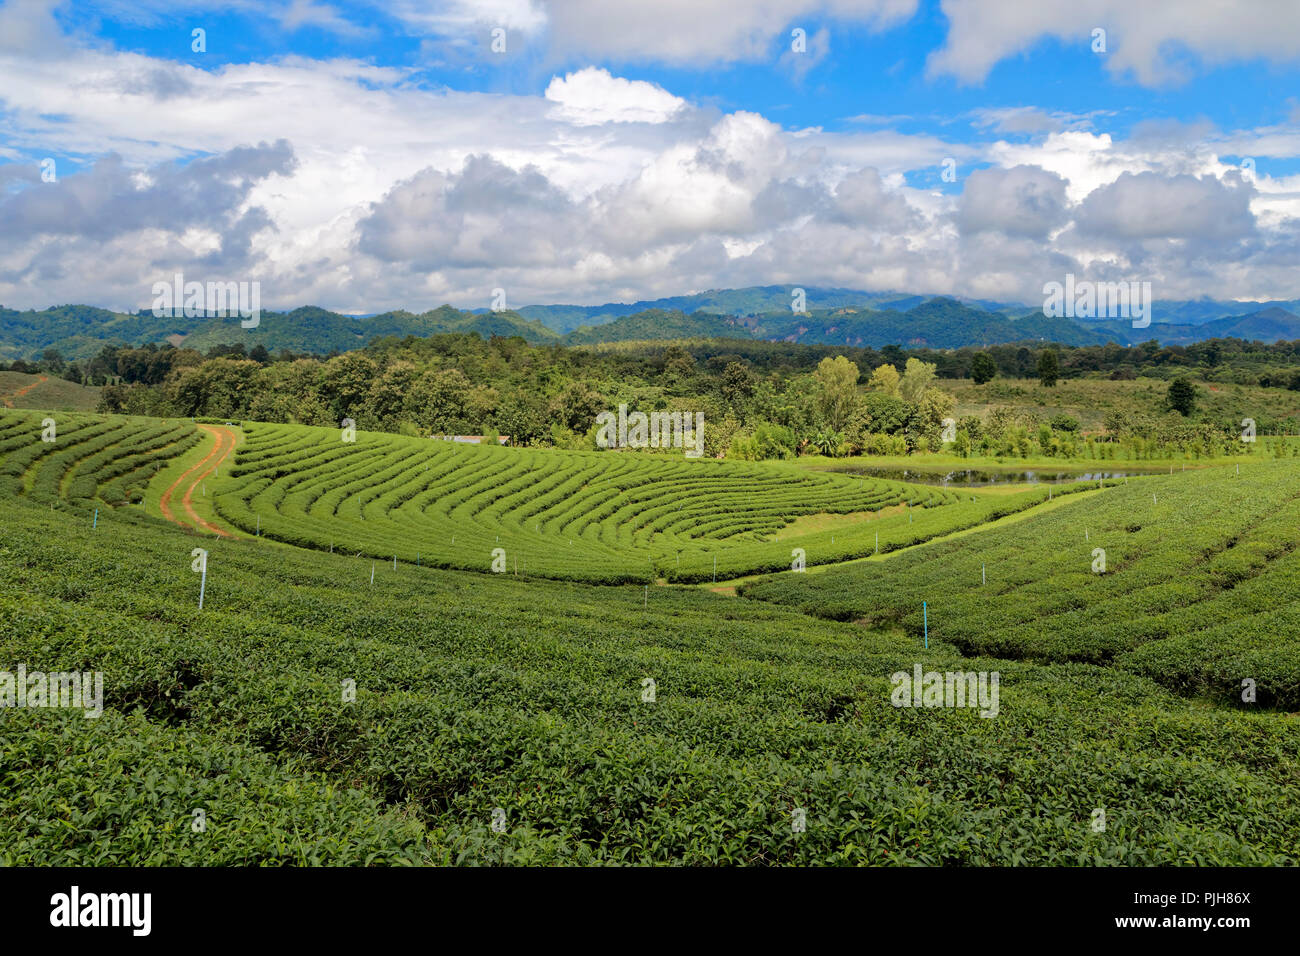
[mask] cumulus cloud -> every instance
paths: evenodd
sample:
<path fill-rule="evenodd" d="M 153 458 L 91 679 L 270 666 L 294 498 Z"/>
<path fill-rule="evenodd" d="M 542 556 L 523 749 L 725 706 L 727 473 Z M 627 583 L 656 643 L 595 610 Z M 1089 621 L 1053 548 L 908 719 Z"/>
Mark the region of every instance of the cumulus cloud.
<path fill-rule="evenodd" d="M 902 233 L 921 228 L 922 218 L 901 193 L 887 188 L 878 170 L 868 167 L 846 175 L 836 186 L 833 193 L 836 219 L 850 225 Z"/>
<path fill-rule="evenodd" d="M 448 174 L 430 168 L 401 183 L 371 207 L 358 226 L 359 250 L 387 262 L 400 262 L 416 269 L 463 268 L 498 269 L 559 264 L 563 252 L 581 243 L 581 224 L 575 204 L 534 166 L 516 172 L 487 156 L 472 156 L 461 172 Z"/>
<path fill-rule="evenodd" d="M 1188 58 L 1209 66 L 1258 58 L 1280 63 L 1300 60 L 1300 5 L 1288 0 L 1259 0 L 1246 4 L 1223 3 L 1216 0 L 1053 0 L 942 0 L 941 7 L 950 24 L 945 46 L 931 55 L 928 66 L 933 74 L 950 74 L 967 83 L 981 83 L 997 62 L 1026 50 L 1047 36 L 1089 52 L 1094 28 L 1106 29 L 1105 65 L 1112 73 L 1133 75 L 1141 83 L 1151 86 L 1180 82 L 1190 78 Z"/>
<path fill-rule="evenodd" d="M 595 125 L 611 122 L 631 122 L 664 123 L 686 108 L 686 102 L 653 83 L 629 80 L 611 75 L 607 70 L 588 67 L 560 78 L 554 77 L 545 90 L 545 98 L 556 104 L 558 117 L 576 125 Z"/>
<path fill-rule="evenodd" d="M 76 237 L 101 241 L 148 228 L 180 233 L 191 228 L 215 228 L 241 214 L 253 185 L 273 174 L 287 175 L 293 168 L 293 152 L 287 141 L 274 144 L 240 148 L 180 166 L 166 162 L 142 172 L 129 169 L 120 156 L 109 154 L 83 173 L 58 178 L 52 183 L 38 183 L 0 200 L 0 242 L 10 246 L 40 237 Z"/>
<path fill-rule="evenodd" d="M 182 165 L 170 162 L 134 169 L 115 154 L 106 155 L 82 172 L 60 173 L 54 183 L 22 176 L 30 185 L 0 195 L 0 291 L 8 303 L 40 307 L 58 302 L 82 302 L 128 310 L 146 304 L 152 284 L 181 270 L 215 279 L 259 278 L 273 274 L 260 241 L 280 228 L 265 209 L 249 201 L 255 189 L 274 178 L 293 175 L 293 150 L 284 142 L 237 149 Z M 0 165 L 0 183 L 8 168 Z"/>
<path fill-rule="evenodd" d="M 961 195 L 957 221 L 963 233 L 971 234 L 989 231 L 1001 232 L 1008 236 L 1043 239 L 1064 223 L 1067 215 L 1066 183 L 1061 177 L 1036 166 L 1021 165 L 1006 169 L 982 169 L 971 174 Z"/>
<path fill-rule="evenodd" d="M 1213 178 L 1186 175 L 1164 176 L 1149 172 L 1137 174 L 1125 173 L 1110 185 L 1097 189 L 1081 204 L 1077 217 L 1078 228 L 1083 235 L 1122 240 L 1163 238 L 1204 240 L 1241 238 L 1254 232 L 1255 222 L 1249 207 L 1253 189 L 1238 177 L 1232 183 Z"/>
<path fill-rule="evenodd" d="M 0 301 L 25 307 L 77 301 L 139 306 L 143 279 L 184 266 L 260 277 L 267 308 L 314 303 L 357 313 L 442 304 L 486 305 L 492 287 L 507 287 L 510 302 L 594 302 L 682 293 L 684 289 L 759 284 L 833 285 L 1036 300 L 1046 277 L 1140 273 L 1160 280 L 1161 294 L 1294 295 L 1300 178 L 1270 159 L 1300 156 L 1300 130 L 1287 126 L 1223 132 L 1199 125 L 1141 125 L 1125 139 L 1093 127 L 1106 121 L 1028 107 L 977 111 L 973 127 L 990 135 L 962 142 L 938 133 L 905 134 L 868 115 L 847 130 L 793 129 L 761 114 L 690 103 L 664 87 L 592 67 L 543 77 L 544 96 L 429 89 L 408 71 L 344 59 L 296 59 L 199 67 L 104 49 L 65 48 L 56 53 L 0 55 L 0 171 Z M 762 25 L 747 7 L 720 34 L 661 37 L 663 23 L 641 49 L 680 42 L 682 58 L 772 57 L 771 41 L 788 38 L 788 19 L 815 10 L 904 17 L 913 4 L 773 3 Z M 498 16 L 539 38 L 552 35 L 559 6 L 525 2 L 495 8 L 463 3 L 416 11 L 439 21 L 480 26 Z M 932 181 L 948 156 L 959 163 L 955 192 L 907 185 Z M 60 155 L 59 182 L 39 182 L 39 158 Z M 724 19 L 721 6 L 692 2 L 704 25 Z M 328 12 L 318 4 L 295 6 L 304 26 Z M 607 3 L 606 22 L 642 14 Z M 1253 183 L 1237 167 L 1245 155 L 1259 160 Z"/>

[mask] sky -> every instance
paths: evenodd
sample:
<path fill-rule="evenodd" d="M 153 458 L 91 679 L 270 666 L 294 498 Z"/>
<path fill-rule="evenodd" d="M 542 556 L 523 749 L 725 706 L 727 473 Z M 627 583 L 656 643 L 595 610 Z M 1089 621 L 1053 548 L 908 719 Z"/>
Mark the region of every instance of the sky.
<path fill-rule="evenodd" d="M 78 303 L 133 310 L 151 306 L 156 281 L 259 281 L 264 309 L 315 305 L 351 313 L 486 306 L 543 303 L 600 304 L 751 285 L 829 286 L 1038 303 L 1053 280 L 1151 281 L 1155 298 L 1293 299 L 1300 296 L 1300 1 L 1286 0 L 934 0 L 356 0 L 139 0 L 0 0 L 0 304 L 16 309 Z"/>

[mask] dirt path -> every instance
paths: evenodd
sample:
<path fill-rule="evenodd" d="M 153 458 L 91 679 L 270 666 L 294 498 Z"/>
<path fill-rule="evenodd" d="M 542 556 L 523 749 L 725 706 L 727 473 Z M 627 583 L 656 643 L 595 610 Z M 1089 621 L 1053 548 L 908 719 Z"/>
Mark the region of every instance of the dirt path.
<path fill-rule="evenodd" d="M 10 408 L 14 407 L 14 400 L 22 397 L 30 392 L 34 389 L 48 381 L 48 376 L 40 375 L 38 381 L 23 387 L 12 393 L 4 399 L 5 406 Z"/>
<path fill-rule="evenodd" d="M 236 435 L 230 428 L 201 424 L 197 426 L 215 437 L 214 447 L 202 460 L 192 466 L 164 491 L 159 502 L 160 511 L 166 520 L 184 526 L 188 525 L 223 537 L 232 537 L 230 533 L 200 517 L 193 508 L 192 497 L 194 489 L 226 459 L 235 447 Z M 176 519 L 171 506 L 172 498 L 183 485 L 180 507 L 188 518 L 188 522 Z"/>

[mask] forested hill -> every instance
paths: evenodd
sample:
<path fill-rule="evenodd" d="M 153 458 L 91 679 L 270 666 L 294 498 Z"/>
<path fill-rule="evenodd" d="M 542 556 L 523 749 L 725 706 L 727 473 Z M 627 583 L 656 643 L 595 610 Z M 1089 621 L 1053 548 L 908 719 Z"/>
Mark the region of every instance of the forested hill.
<path fill-rule="evenodd" d="M 893 344 L 908 347 L 951 348 L 1029 341 L 1051 341 L 1068 345 L 1103 344 L 1111 340 L 1123 345 L 1152 337 L 1144 330 L 1131 330 L 1131 336 L 1116 322 L 1094 325 L 1032 313 L 1018 317 L 978 309 L 948 298 L 933 298 L 904 311 L 857 308 L 816 309 L 796 314 L 788 308 L 746 316 L 717 315 L 701 311 L 688 316 L 679 312 L 652 310 L 620 318 L 599 326 L 581 328 L 567 335 L 565 343 L 576 344 L 680 338 L 749 338 L 797 343 L 876 348 Z"/>
<path fill-rule="evenodd" d="M 375 338 L 387 336 L 425 336 L 448 332 L 477 333 L 482 337 L 519 335 L 534 343 L 558 341 L 559 336 L 536 320 L 527 319 L 512 311 L 480 313 L 459 310 L 447 305 L 418 315 L 403 310 L 369 316 L 352 316 L 314 307 L 302 307 L 289 312 L 262 311 L 257 328 L 242 329 L 239 317 L 155 317 L 151 312 L 119 313 L 85 305 L 71 305 L 42 310 L 21 312 L 0 307 L 0 360 L 37 357 L 47 348 L 55 348 L 67 359 L 91 358 L 106 345 L 170 344 L 205 351 L 217 345 L 242 343 L 249 352 L 260 345 L 271 351 L 285 350 L 323 354 L 359 349 Z"/>
<path fill-rule="evenodd" d="M 360 349 L 379 337 L 423 337 L 443 333 L 476 333 L 483 338 L 520 336 L 531 344 L 587 345 L 616 342 L 724 338 L 863 348 L 897 345 L 907 348 L 950 349 L 1016 343 L 1055 343 L 1072 347 L 1103 344 L 1133 345 L 1154 340 L 1166 345 L 1188 345 L 1213 338 L 1236 338 L 1269 342 L 1300 340 L 1300 317 L 1278 305 L 1197 324 L 1161 323 L 1159 314 L 1149 327 L 1135 329 L 1128 319 L 1093 320 L 1044 317 L 1040 309 L 1011 311 L 993 302 L 974 304 L 947 297 L 926 298 L 876 295 L 888 308 L 865 305 L 816 307 L 813 303 L 835 298 L 823 289 L 803 313 L 794 313 L 788 304 L 756 312 L 713 312 L 721 303 L 783 303 L 783 286 L 738 297 L 719 293 L 707 307 L 688 313 L 680 309 L 652 307 L 577 328 L 563 336 L 534 316 L 534 307 L 498 312 L 460 310 L 448 305 L 419 314 L 398 310 L 371 316 L 348 315 L 316 307 L 302 307 L 289 312 L 264 311 L 256 328 L 243 329 L 239 317 L 156 317 L 150 312 L 127 314 L 77 304 L 24 313 L 0 307 L 0 361 L 32 360 L 52 348 L 69 360 L 93 358 L 106 345 L 170 344 L 206 352 L 217 346 L 243 345 L 249 354 L 260 346 L 269 352 L 328 354 Z"/>

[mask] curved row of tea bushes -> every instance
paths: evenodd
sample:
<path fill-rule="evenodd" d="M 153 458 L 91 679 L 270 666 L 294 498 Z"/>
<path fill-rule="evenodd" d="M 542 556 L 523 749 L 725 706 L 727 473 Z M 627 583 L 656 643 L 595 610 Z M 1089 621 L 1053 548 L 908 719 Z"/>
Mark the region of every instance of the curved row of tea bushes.
<path fill-rule="evenodd" d="M 0 418 L 0 484 L 8 493 L 25 495 L 40 503 L 68 502 L 75 505 L 94 503 L 116 506 L 138 498 L 156 472 L 201 440 L 192 423 L 112 416 L 10 412 Z M 53 441 L 42 440 L 46 432 L 44 420 L 54 420 Z"/>
<path fill-rule="evenodd" d="M 371 561 L 230 539 L 210 542 L 205 610 L 197 610 L 198 576 L 191 571 L 192 532 L 103 516 L 98 526 L 0 495 L 0 669 L 100 670 L 104 675 L 106 714 L 97 720 L 52 711 L 13 710 L 0 714 L 0 862 L 15 864 L 555 863 L 636 864 L 1295 865 L 1300 818 L 1300 728 L 1287 715 L 1188 703 L 1144 677 L 1103 666 L 960 658 L 949 645 L 924 650 L 911 633 L 876 631 L 692 589 L 616 588 L 380 564 L 370 584 Z M 892 707 L 889 675 L 918 663 L 933 670 L 995 670 L 1001 674 L 1000 712 L 988 720 L 971 710 Z M 190 828 L 194 808 L 206 810 L 206 833 Z M 806 812 L 807 832 L 792 832 L 795 808 Z M 1092 832 L 1096 808 L 1106 811 L 1106 831 Z M 504 812 L 505 832 L 490 829 L 496 808 Z M 655 701 L 642 700 L 646 678 L 655 681 Z"/>
<path fill-rule="evenodd" d="M 348 441 L 341 430 L 246 423 L 247 436 L 229 476 L 234 480 L 215 500 L 218 515 L 240 529 L 291 544 L 440 567 L 485 571 L 495 568 L 521 574 L 605 583 L 706 580 L 717 569 L 732 575 L 789 565 L 791 547 L 806 542 L 809 563 L 826 563 L 873 553 L 878 532 L 882 551 L 900 547 L 1034 505 L 1047 496 L 1039 490 L 979 503 L 949 490 L 803 470 L 789 465 L 687 460 L 665 456 L 486 447 L 361 432 Z M 819 513 L 877 515 L 881 520 L 844 523 L 840 531 L 802 535 L 792 545 L 783 532 L 792 519 Z M 902 506 L 912 517 L 886 514 Z"/>
<path fill-rule="evenodd" d="M 1078 661 L 1129 667 L 1184 693 L 1201 693 L 1242 705 L 1243 681 L 1253 681 L 1258 693 L 1254 705 L 1300 708 L 1300 633 L 1292 626 L 1300 607 L 1300 472 L 1283 461 L 1189 471 L 1116 485 L 1075 504 L 970 536 L 937 542 L 891 561 L 888 575 L 864 575 L 837 568 L 801 581 L 784 576 L 744 585 L 744 596 L 791 605 L 827 618 L 901 625 L 915 635 L 924 629 L 922 602 L 927 602 L 929 635 L 969 653 L 1051 661 Z"/>

